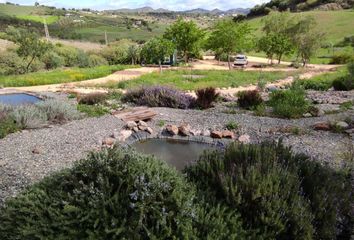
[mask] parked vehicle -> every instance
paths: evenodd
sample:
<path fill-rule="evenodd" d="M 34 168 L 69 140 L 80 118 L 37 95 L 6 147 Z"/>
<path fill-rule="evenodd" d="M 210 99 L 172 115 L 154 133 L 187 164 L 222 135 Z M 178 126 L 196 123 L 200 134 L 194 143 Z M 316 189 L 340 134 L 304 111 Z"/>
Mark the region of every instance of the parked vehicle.
<path fill-rule="evenodd" d="M 234 66 L 240 66 L 244 67 L 244 66 L 248 65 L 248 59 L 246 55 L 240 55 L 240 54 L 236 56 L 234 62 Z"/>

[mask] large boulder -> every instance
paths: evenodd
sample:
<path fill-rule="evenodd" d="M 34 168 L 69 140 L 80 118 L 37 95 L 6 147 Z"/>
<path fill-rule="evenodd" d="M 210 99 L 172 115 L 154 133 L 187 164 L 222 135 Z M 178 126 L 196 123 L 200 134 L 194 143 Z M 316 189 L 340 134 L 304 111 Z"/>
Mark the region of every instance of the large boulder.
<path fill-rule="evenodd" d="M 211 131 L 210 135 L 212 138 L 221 139 L 223 138 L 223 133 L 221 131 L 213 130 L 215 131 Z"/>
<path fill-rule="evenodd" d="M 189 124 L 181 124 L 183 125 L 179 126 L 178 130 L 180 135 L 183 136 L 189 136 L 190 134 L 191 128 Z"/>
<path fill-rule="evenodd" d="M 166 130 L 167 133 L 173 136 L 178 135 L 179 131 L 178 127 L 174 125 L 167 125 L 165 130 Z"/>

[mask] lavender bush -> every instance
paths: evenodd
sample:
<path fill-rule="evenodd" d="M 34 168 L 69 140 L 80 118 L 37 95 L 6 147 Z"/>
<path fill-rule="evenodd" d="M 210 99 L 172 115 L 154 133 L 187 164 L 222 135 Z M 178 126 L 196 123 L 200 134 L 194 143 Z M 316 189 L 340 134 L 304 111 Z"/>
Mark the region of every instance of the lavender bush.
<path fill-rule="evenodd" d="M 145 87 L 138 89 L 132 90 L 126 93 L 122 100 L 122 101 L 134 103 L 138 105 L 145 105 L 151 107 L 167 107 L 172 108 L 187 109 L 193 107 L 195 103 L 195 99 L 192 96 L 188 95 L 181 91 L 176 89 L 164 86 L 154 86 L 150 87 Z"/>

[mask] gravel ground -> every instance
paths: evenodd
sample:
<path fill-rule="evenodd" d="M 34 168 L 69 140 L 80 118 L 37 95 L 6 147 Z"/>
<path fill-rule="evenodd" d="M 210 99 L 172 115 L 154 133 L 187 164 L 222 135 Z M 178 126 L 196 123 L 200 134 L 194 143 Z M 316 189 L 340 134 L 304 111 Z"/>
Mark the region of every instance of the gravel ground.
<path fill-rule="evenodd" d="M 109 136 L 115 131 L 122 129 L 124 123 L 113 116 L 108 115 L 100 118 L 93 118 L 75 121 L 62 125 L 58 125 L 48 128 L 29 131 L 24 131 L 10 135 L 0 141 L 0 206 L 7 197 L 15 195 L 26 186 L 35 182 L 52 172 L 71 166 L 74 161 L 84 158 L 92 150 L 99 149 L 103 138 Z M 354 111 L 350 111 L 340 114 L 327 115 L 322 117 L 293 120 L 278 119 L 265 117 L 256 117 L 249 114 L 226 114 L 222 112 L 222 107 L 204 111 L 194 110 L 185 110 L 162 108 L 156 108 L 157 115 L 149 124 L 157 134 L 163 128 L 158 126 L 162 121 L 166 124 L 174 124 L 179 125 L 184 122 L 190 124 L 194 130 L 223 129 L 228 122 L 237 122 L 240 126 L 237 135 L 246 134 L 250 135 L 252 143 L 267 140 L 276 140 L 282 137 L 285 144 L 293 147 L 294 151 L 306 153 L 323 162 L 335 167 L 342 166 L 344 159 L 344 154 L 353 143 L 353 139 L 346 135 L 327 132 L 318 132 L 311 130 L 311 125 L 319 121 L 336 120 L 354 116 Z M 282 133 L 278 130 L 290 126 L 296 126 L 304 130 L 306 134 L 300 135 L 295 135 L 288 133 Z"/>

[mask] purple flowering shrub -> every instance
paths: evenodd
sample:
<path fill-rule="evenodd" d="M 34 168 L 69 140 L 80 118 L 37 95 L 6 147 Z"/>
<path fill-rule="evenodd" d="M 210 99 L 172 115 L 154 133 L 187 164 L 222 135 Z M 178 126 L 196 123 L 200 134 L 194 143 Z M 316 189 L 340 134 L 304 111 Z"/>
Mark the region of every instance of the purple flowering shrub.
<path fill-rule="evenodd" d="M 179 90 L 172 88 L 164 86 L 153 86 L 151 87 L 144 87 L 137 89 L 129 91 L 123 96 L 122 101 L 126 102 L 130 102 L 134 103 L 138 105 L 143 105 L 151 107 L 166 107 L 173 108 L 186 109 L 194 107 L 195 99 L 191 96 Z"/>

